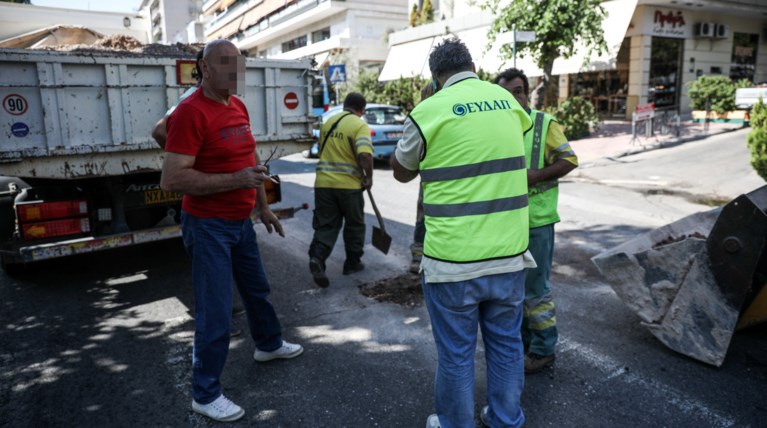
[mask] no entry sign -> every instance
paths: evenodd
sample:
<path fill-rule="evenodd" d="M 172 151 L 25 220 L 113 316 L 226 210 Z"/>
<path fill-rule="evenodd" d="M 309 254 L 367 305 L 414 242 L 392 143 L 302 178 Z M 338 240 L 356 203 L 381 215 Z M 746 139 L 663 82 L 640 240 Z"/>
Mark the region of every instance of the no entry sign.
<path fill-rule="evenodd" d="M 284 106 L 291 110 L 295 109 L 299 104 L 299 101 L 296 93 L 294 92 L 289 92 L 285 95 L 284 100 Z"/>

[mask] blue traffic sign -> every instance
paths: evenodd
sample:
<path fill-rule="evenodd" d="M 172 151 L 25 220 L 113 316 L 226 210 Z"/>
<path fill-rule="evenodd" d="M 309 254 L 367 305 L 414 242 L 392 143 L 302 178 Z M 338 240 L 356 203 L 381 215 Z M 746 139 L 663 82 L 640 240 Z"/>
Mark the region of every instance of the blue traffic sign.
<path fill-rule="evenodd" d="M 345 82 L 346 78 L 345 65 L 341 64 L 342 65 L 329 65 L 328 69 L 329 77 L 330 82 L 336 83 L 341 82 Z"/>

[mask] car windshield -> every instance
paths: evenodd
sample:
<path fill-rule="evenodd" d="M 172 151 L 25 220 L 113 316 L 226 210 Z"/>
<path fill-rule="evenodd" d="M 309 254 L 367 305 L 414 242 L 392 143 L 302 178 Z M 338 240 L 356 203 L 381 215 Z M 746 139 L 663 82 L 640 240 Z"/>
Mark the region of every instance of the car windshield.
<path fill-rule="evenodd" d="M 370 125 L 400 125 L 404 124 L 405 118 L 400 108 L 396 107 L 372 107 L 365 110 L 364 120 Z"/>

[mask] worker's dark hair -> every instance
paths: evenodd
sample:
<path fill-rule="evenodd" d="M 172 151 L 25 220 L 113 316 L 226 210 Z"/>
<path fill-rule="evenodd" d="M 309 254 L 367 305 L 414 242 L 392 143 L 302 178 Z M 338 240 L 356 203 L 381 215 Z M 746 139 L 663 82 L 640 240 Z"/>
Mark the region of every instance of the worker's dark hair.
<path fill-rule="evenodd" d="M 470 53 L 468 49 L 460 39 L 454 37 L 445 40 L 434 48 L 429 57 L 429 65 L 432 76 L 440 79 L 448 74 L 454 74 L 458 72 L 473 70 L 473 61 Z"/>
<path fill-rule="evenodd" d="M 522 79 L 524 87 L 525 94 L 529 94 L 529 82 L 527 77 L 524 72 L 518 69 L 514 68 L 510 68 L 503 71 L 496 76 L 494 80 L 494 83 L 498 84 L 502 78 L 508 82 L 514 79 L 518 78 Z"/>
<path fill-rule="evenodd" d="M 355 92 L 350 92 L 352 93 L 347 94 L 344 100 L 343 108 L 353 110 L 357 112 L 364 112 L 367 103 L 363 95 Z"/>

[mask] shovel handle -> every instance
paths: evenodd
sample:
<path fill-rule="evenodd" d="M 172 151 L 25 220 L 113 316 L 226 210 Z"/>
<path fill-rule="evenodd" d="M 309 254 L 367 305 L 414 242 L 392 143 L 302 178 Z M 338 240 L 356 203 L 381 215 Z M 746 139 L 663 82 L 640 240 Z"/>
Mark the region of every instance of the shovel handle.
<path fill-rule="evenodd" d="M 372 193 L 368 187 L 367 192 L 368 196 L 370 200 L 380 227 L 383 232 L 385 233 L 385 228 L 384 224 L 383 219 L 379 211 L 372 195 Z"/>

